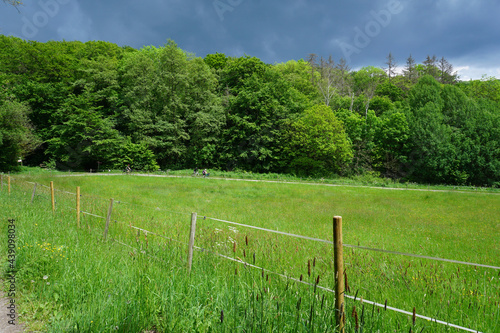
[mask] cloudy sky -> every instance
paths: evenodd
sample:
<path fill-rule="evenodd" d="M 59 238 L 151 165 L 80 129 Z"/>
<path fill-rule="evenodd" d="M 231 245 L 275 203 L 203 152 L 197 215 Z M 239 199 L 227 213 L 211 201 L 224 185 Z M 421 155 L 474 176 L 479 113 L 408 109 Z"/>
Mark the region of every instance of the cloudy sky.
<path fill-rule="evenodd" d="M 444 57 L 451 62 L 462 80 L 481 78 L 483 74 L 500 78 L 500 0 L 290 0 L 286 1 L 266 0 L 151 0 L 147 1 L 115 0 L 24 0 L 24 5 L 17 9 L 0 1 L 0 33 L 37 41 L 60 40 L 102 40 L 138 48 L 147 45 L 161 46 L 170 38 L 183 49 L 200 57 L 217 52 L 232 56 L 253 55 L 270 64 L 307 58 L 311 52 L 324 57 L 332 55 L 333 59 L 346 58 L 353 69 L 369 65 L 383 67 L 389 52 L 393 54 L 399 67 L 403 67 L 410 53 L 420 64 L 427 55 Z"/>

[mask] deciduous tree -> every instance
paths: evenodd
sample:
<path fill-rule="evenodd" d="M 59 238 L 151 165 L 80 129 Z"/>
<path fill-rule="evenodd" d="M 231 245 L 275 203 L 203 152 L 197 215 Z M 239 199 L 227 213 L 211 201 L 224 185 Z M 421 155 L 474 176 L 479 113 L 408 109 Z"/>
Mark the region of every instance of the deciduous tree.
<path fill-rule="evenodd" d="M 352 150 L 347 136 L 343 127 L 342 122 L 338 120 L 330 108 L 325 105 L 316 105 L 306 110 L 302 116 L 291 123 L 287 135 L 287 139 L 286 150 L 291 159 L 290 169 L 294 172 L 300 174 L 305 172 L 320 175 L 335 173 L 341 173 L 346 169 L 352 158 Z"/>
<path fill-rule="evenodd" d="M 35 135 L 28 117 L 29 109 L 26 103 L 22 103 L 8 99 L 6 100 L 0 100 L 0 170 L 5 171 L 15 170 L 19 164 L 18 161 L 19 159 L 23 160 L 25 156 L 34 150 L 41 142 Z"/>

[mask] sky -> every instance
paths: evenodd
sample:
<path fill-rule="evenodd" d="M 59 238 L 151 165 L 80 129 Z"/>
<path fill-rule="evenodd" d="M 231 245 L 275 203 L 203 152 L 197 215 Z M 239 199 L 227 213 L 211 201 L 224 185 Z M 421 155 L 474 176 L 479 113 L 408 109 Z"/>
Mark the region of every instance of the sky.
<path fill-rule="evenodd" d="M 162 46 L 171 38 L 181 48 L 200 57 L 217 52 L 232 56 L 254 56 L 267 63 L 277 63 L 308 58 L 311 52 L 327 59 L 330 55 L 336 62 L 343 57 L 354 71 L 365 66 L 385 67 L 389 52 L 393 55 L 400 71 L 410 55 L 420 64 L 428 55 L 446 59 L 453 65 L 461 80 L 480 79 L 483 75 L 500 78 L 500 0 L 294 0 L 281 1 L 273 0 L 154 0 L 142 1 L 120 0 L 24 0 L 24 5 L 17 9 L 0 1 L 0 34 L 17 36 L 24 39 L 44 42 L 50 40 L 82 41 L 101 40 L 138 48 L 149 45 Z"/>

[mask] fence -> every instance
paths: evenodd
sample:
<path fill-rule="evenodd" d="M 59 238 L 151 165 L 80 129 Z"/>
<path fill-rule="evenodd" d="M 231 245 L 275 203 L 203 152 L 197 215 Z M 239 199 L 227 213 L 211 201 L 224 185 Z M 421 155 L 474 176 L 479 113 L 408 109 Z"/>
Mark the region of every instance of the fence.
<path fill-rule="evenodd" d="M 221 258 L 235 262 L 271 274 L 320 289 L 335 295 L 335 312 L 336 321 L 340 331 L 344 332 L 346 318 L 344 297 L 356 301 L 361 302 L 413 317 L 413 321 L 418 318 L 468 332 L 479 332 L 479 331 L 464 327 L 416 313 L 415 309 L 411 312 L 386 305 L 387 301 L 383 304 L 354 296 L 346 294 L 347 276 L 343 266 L 343 248 L 350 248 L 395 255 L 405 256 L 423 259 L 491 269 L 500 270 L 500 267 L 488 265 L 420 255 L 346 244 L 342 243 L 342 217 L 333 217 L 333 241 L 274 230 L 207 216 L 200 216 L 196 213 L 192 213 L 190 217 L 188 244 L 170 237 L 133 225 L 129 223 L 128 228 L 144 233 L 147 243 L 147 235 L 153 235 L 171 241 L 177 242 L 188 247 L 187 262 L 187 270 L 191 271 L 194 251 L 210 253 Z M 195 246 L 195 238 L 198 218 L 205 220 L 211 220 L 229 225 L 262 231 L 267 233 L 274 234 L 326 244 L 333 245 L 334 261 L 335 290 L 315 284 L 283 274 L 255 265 L 255 256 L 253 264 L 239 258 L 235 258 L 201 247 Z M 31 197 L 32 203 L 37 193 L 37 188 L 45 188 L 50 194 L 51 210 L 56 213 L 56 192 L 74 197 L 75 203 L 75 213 L 76 226 L 80 228 L 81 215 L 87 215 L 104 220 L 103 240 L 107 240 L 111 221 L 128 226 L 126 223 L 112 220 L 113 207 L 116 202 L 120 204 L 123 203 L 110 198 L 107 208 L 107 215 L 103 216 L 90 212 L 85 211 L 81 209 L 81 195 L 80 187 L 76 187 L 76 193 L 56 189 L 52 180 L 50 186 L 18 180 L 6 175 L 7 191 L 10 196 L 13 183 L 33 186 Z M 119 244 L 139 251 L 146 254 L 146 252 L 129 245 L 115 238 L 110 238 Z M 0 175 L 0 191 L 4 191 L 4 175 Z M 185 216 L 185 213 L 165 210 L 164 211 Z M 154 256 L 147 255 L 155 259 L 161 259 Z"/>

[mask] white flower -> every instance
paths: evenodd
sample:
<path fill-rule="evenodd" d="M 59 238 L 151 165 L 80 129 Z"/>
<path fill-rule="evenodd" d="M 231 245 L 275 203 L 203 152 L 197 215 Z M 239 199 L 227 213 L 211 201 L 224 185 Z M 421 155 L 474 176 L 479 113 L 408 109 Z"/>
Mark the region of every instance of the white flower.
<path fill-rule="evenodd" d="M 50 277 L 48 275 L 44 275 L 43 278 L 45 280 L 46 280 Z"/>

